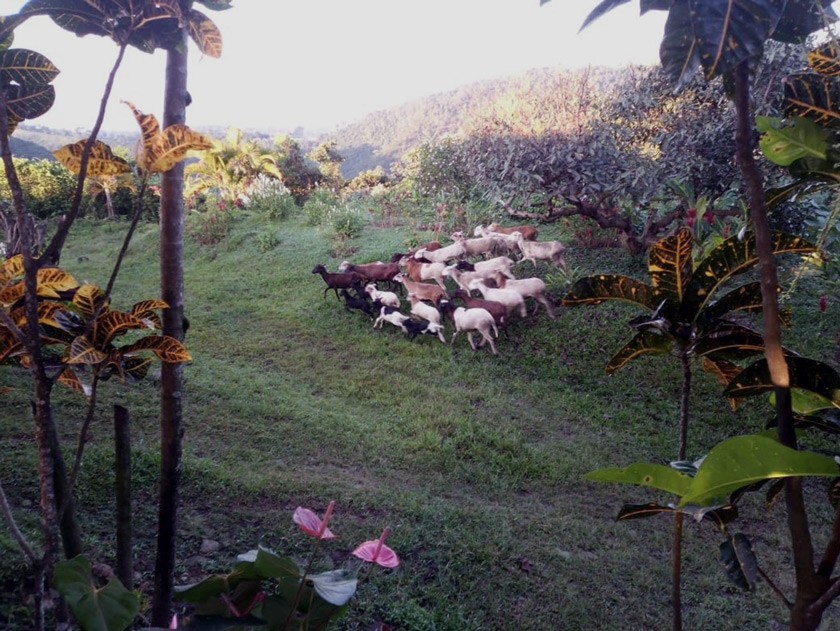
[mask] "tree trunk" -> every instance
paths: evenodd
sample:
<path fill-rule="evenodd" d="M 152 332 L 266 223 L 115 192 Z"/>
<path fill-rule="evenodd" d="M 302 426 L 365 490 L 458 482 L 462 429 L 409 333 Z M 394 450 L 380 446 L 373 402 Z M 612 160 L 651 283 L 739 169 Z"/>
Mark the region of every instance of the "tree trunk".
<path fill-rule="evenodd" d="M 754 140 L 749 95 L 749 65 L 745 60 L 735 69 L 736 145 L 736 157 L 741 170 L 756 240 L 762 296 L 765 353 L 776 395 L 776 410 L 779 440 L 788 447 L 797 448 L 797 439 L 793 419 L 789 374 L 782 347 L 778 299 L 778 276 L 767 215 L 766 202 L 759 172 L 753 156 Z M 823 611 L 815 612 L 811 607 L 828 588 L 831 582 L 826 578 L 817 576 L 814 566 L 814 552 L 803 495 L 801 478 L 788 478 L 785 484 L 785 497 L 796 578 L 796 593 L 791 616 L 791 629 L 810 630 L 818 628 Z"/>
<path fill-rule="evenodd" d="M 116 574 L 119 579 L 128 590 L 133 590 L 133 570 L 132 545 L 133 531 L 132 525 L 131 460 L 130 420 L 129 411 L 124 406 L 114 405 L 115 451 L 116 523 Z"/>
<path fill-rule="evenodd" d="M 155 570 L 155 589 L 152 607 L 152 625 L 165 626 L 169 623 L 173 583 L 177 521 L 177 511 L 183 429 L 182 422 L 182 405 L 183 369 L 180 364 L 163 363 L 161 377 L 161 462 L 157 554 Z M 183 194 L 184 164 L 180 164 L 162 175 L 160 219 L 161 297 L 170 307 L 163 312 L 163 333 L 183 341 L 184 296 L 183 251 L 184 217 Z M 184 31 L 182 45 L 177 49 L 167 51 L 166 83 L 163 128 L 175 124 L 184 124 L 187 93 L 187 39 Z"/>

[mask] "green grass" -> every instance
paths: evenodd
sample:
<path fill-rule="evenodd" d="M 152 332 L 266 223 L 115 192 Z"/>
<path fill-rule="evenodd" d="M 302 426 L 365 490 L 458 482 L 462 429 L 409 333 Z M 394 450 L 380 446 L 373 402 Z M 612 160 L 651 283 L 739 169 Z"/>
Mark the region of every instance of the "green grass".
<path fill-rule="evenodd" d="M 369 320 L 346 311 L 310 269 L 319 262 L 334 270 L 341 259 L 329 257 L 335 246 L 331 231 L 305 225 L 299 215 L 277 223 L 239 214 L 228 237 L 213 247 L 187 246 L 186 303 L 191 324 L 186 342 L 195 360 L 185 369 L 185 448 L 177 583 L 191 582 L 207 571 L 225 571 L 236 555 L 260 544 L 303 557 L 310 548 L 290 519 L 298 504 L 321 512 L 331 498 L 338 502 L 332 527 L 341 537 L 330 549 L 330 558 L 341 561 L 358 542 L 377 537 L 386 524 L 393 528 L 389 543 L 404 560 L 398 571 L 376 574 L 361 588 L 340 628 L 363 630 L 379 619 L 401 629 L 657 629 L 669 627 L 670 519 L 617 523 L 612 520 L 623 502 L 661 500 L 642 490 L 584 482 L 582 476 L 593 469 L 645 460 L 668 462 L 677 452 L 676 426 L 681 373 L 677 362 L 643 358 L 611 377 L 602 368 L 631 334 L 625 322 L 638 312 L 623 304 L 560 310 L 555 321 L 541 314 L 513 324 L 499 342 L 500 357 L 472 351 L 463 339 L 453 349 L 429 337 L 410 342 L 392 327 L 374 331 Z M 153 569 L 158 426 L 157 383 L 149 379 L 132 388 L 112 381 L 104 384 L 77 494 L 88 548 L 95 561 L 112 562 L 113 537 L 110 409 L 113 402 L 128 406 L 132 416 L 138 571 L 147 590 Z M 763 583 L 755 594 L 743 595 L 728 584 L 716 556 L 720 538 L 706 525 L 689 524 L 685 552 L 685 628 L 766 629 L 771 620 L 785 620 L 785 612 Z M 8 368 L 0 372 L 0 385 L 15 385 L 0 423 L 0 477 L 29 536 L 38 539 L 37 492 L 27 382 Z M 769 409 L 764 401 L 748 401 L 737 414 L 731 412 L 714 381 L 704 375 L 695 380 L 690 453 L 697 458 L 725 436 L 762 429 Z M 79 279 L 105 285 L 126 225 L 94 222 L 79 225 L 63 255 L 63 266 Z M 782 509 L 766 514 L 759 496 L 744 501 L 740 528 L 751 536 L 763 568 L 790 592 L 791 576 Z M 821 288 L 809 278 L 793 301 L 796 327 L 785 341 L 804 354 L 831 362 L 840 321 L 836 311 L 820 317 L 815 304 Z M 140 226 L 115 288 L 116 309 L 158 295 L 157 227 Z M 4 529 L 0 533 L 0 579 L 7 595 L 0 599 L 0 626 L 27 628 L 21 558 Z M 346 245 L 356 249 L 354 261 L 386 259 L 414 234 L 409 226 L 383 229 L 372 223 Z M 568 262 L 588 273 L 621 270 L 644 278 L 644 267 L 619 251 L 569 249 Z M 72 393 L 56 390 L 56 410 L 70 459 L 85 403 Z M 192 562 L 204 537 L 224 545 L 203 567 Z M 830 522 L 829 508 L 813 512 L 815 526 Z M 822 489 L 814 483 L 812 499 L 822 506 Z M 840 617 L 832 608 L 825 624 L 836 625 Z M 560 228 L 546 227 L 540 237 L 548 240 Z M 277 235 L 268 249 L 261 235 Z"/>

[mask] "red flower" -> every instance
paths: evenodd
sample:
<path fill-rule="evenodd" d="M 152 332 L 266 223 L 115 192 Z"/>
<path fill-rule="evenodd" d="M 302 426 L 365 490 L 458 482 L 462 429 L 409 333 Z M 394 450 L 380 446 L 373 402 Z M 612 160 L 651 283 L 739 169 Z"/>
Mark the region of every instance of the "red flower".
<path fill-rule="evenodd" d="M 389 547 L 384 544 L 390 533 L 390 528 L 386 527 L 378 540 L 366 541 L 356 548 L 351 554 L 367 562 L 374 563 L 387 568 L 396 568 L 399 564 L 399 559 L 395 552 Z"/>
<path fill-rule="evenodd" d="M 697 213 L 696 208 L 689 208 L 687 215 L 687 224 L 690 228 L 694 227 L 696 221 L 696 217 Z"/>
<path fill-rule="evenodd" d="M 714 213 L 709 212 L 704 215 L 704 218 L 709 225 L 713 225 L 715 220 L 715 217 Z"/>
<path fill-rule="evenodd" d="M 293 521 L 297 524 L 303 532 L 318 539 L 333 539 L 337 537 L 327 527 L 335 506 L 335 501 L 331 501 L 325 513 L 323 520 L 319 518 L 309 509 L 298 507 L 293 514 Z"/>
<path fill-rule="evenodd" d="M 821 313 L 825 313 L 827 311 L 829 302 L 828 299 L 828 295 L 824 295 L 820 297 L 819 302 L 819 309 Z"/>

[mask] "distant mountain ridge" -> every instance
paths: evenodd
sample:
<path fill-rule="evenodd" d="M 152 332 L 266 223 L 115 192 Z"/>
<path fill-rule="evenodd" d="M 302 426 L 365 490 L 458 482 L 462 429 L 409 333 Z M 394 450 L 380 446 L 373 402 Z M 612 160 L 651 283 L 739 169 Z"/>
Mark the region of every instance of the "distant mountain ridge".
<path fill-rule="evenodd" d="M 346 159 L 341 168 L 345 178 L 350 179 L 359 173 L 380 166 L 388 170 L 409 150 L 424 143 L 435 141 L 449 134 L 456 134 L 464 130 L 481 115 L 489 112 L 509 95 L 529 94 L 537 101 L 558 97 L 555 91 L 559 82 L 587 70 L 572 71 L 558 66 L 532 70 L 500 79 L 486 80 L 466 85 L 454 90 L 425 97 L 391 109 L 371 113 L 359 121 L 323 135 L 321 141 L 331 140 L 336 142 L 338 151 Z M 624 70 L 599 68 L 598 75 L 620 75 Z"/>

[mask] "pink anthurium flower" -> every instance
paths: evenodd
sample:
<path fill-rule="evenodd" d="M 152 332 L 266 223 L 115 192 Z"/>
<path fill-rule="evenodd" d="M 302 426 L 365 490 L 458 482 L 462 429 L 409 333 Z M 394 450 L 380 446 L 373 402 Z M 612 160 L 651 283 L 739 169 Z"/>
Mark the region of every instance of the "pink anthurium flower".
<path fill-rule="evenodd" d="M 293 514 L 293 520 L 300 528 L 305 533 L 318 539 L 332 539 L 337 538 L 335 534 L 327 528 L 335 506 L 335 501 L 331 501 L 322 520 L 309 509 L 298 507 Z"/>
<path fill-rule="evenodd" d="M 394 568 L 398 566 L 400 562 L 398 557 L 394 550 L 384 544 L 390 533 L 390 528 L 386 527 L 378 540 L 366 541 L 356 548 L 351 554 L 367 562 L 374 563 L 387 568 Z"/>

